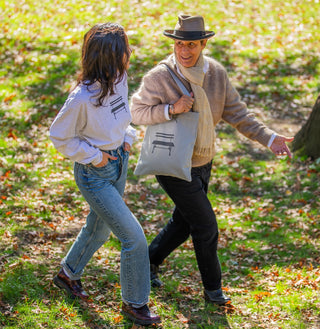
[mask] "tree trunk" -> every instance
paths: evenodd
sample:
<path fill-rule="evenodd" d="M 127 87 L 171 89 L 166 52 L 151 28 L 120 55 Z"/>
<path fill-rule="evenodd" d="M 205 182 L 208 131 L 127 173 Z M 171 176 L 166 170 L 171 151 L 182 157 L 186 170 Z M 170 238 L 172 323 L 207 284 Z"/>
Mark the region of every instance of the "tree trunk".
<path fill-rule="evenodd" d="M 319 95 L 314 106 L 312 111 L 307 121 L 296 135 L 293 142 L 293 152 L 297 152 L 302 155 L 305 155 L 312 158 L 312 159 L 316 159 L 320 157 L 320 95 Z"/>

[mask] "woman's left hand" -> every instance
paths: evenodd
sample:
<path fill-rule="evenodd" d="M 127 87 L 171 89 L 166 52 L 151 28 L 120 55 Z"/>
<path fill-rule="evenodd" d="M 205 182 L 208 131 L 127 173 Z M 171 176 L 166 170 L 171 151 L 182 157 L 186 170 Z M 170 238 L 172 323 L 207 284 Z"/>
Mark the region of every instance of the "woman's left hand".
<path fill-rule="evenodd" d="M 287 145 L 286 146 L 286 142 L 292 142 L 294 139 L 294 137 L 288 137 L 290 138 L 283 136 L 280 135 L 276 136 L 273 142 L 270 147 L 271 151 L 277 156 L 278 156 L 288 155 L 290 159 L 291 157 L 292 159 L 292 155 Z"/>
<path fill-rule="evenodd" d="M 131 145 L 129 143 L 125 142 L 124 143 L 124 147 L 123 145 L 124 151 L 129 152 L 130 152 L 131 148 Z"/>

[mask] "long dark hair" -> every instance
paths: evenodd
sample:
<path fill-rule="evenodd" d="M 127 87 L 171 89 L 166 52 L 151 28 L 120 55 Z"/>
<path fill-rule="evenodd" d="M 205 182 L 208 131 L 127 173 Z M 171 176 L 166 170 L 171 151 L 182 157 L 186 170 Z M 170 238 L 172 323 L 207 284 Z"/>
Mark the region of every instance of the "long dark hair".
<path fill-rule="evenodd" d="M 105 96 L 114 94 L 114 85 L 122 80 L 127 71 L 127 63 L 130 57 L 130 50 L 125 32 L 123 27 L 116 23 L 103 23 L 94 26 L 85 34 L 82 49 L 81 71 L 77 80 L 77 84 L 83 83 L 88 87 L 98 81 L 101 85 L 101 91 L 96 95 L 97 99 L 97 103 L 96 106 L 102 106 Z"/>

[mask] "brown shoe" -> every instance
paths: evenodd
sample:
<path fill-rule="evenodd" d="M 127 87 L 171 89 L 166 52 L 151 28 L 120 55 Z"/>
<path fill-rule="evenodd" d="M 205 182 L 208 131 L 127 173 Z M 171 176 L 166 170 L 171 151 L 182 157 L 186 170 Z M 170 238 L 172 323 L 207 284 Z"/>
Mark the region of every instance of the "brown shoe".
<path fill-rule="evenodd" d="M 161 320 L 159 316 L 151 312 L 150 311 L 147 305 L 142 306 L 144 307 L 139 308 L 135 308 L 130 305 L 126 305 L 125 303 L 122 303 L 122 311 L 126 316 L 137 324 L 142 325 L 150 325 L 156 323 L 161 323 Z"/>
<path fill-rule="evenodd" d="M 87 300 L 89 296 L 83 289 L 80 279 L 78 280 L 71 280 L 65 273 L 63 269 L 62 268 L 59 272 L 53 279 L 54 284 L 61 289 L 64 289 L 70 296 L 72 298 L 78 297 L 84 300 Z"/>

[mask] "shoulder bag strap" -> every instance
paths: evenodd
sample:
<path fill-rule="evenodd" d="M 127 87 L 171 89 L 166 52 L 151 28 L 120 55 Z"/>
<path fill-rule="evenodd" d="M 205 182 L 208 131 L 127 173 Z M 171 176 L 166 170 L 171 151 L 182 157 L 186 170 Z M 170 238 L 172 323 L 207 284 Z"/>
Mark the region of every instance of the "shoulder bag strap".
<path fill-rule="evenodd" d="M 183 93 L 184 94 L 190 96 L 190 93 L 189 92 L 177 76 L 167 64 L 163 63 L 162 64 L 166 66 L 168 70 L 172 77 L 175 81 Z"/>

